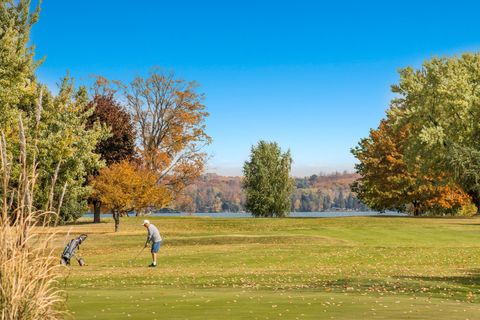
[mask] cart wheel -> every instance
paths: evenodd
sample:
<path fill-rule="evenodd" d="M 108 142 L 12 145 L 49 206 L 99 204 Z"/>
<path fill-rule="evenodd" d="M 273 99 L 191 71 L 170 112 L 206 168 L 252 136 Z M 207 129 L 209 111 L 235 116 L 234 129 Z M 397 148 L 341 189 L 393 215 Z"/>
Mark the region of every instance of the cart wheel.
<path fill-rule="evenodd" d="M 61 258 L 60 263 L 61 265 L 66 266 L 68 265 L 68 262 L 63 258 Z"/>
<path fill-rule="evenodd" d="M 83 258 L 79 258 L 81 259 L 78 259 L 78 262 L 80 266 L 84 266 L 85 264 L 85 260 L 84 262 Z"/>

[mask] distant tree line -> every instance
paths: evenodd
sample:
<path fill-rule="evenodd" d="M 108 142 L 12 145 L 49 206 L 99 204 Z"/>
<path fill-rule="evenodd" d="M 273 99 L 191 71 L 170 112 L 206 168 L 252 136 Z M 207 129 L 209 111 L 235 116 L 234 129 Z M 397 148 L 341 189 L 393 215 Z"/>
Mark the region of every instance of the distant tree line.
<path fill-rule="evenodd" d="M 295 184 L 294 190 L 291 196 L 291 211 L 296 212 L 310 212 L 344 210 L 365 211 L 370 209 L 356 197 L 355 193 L 351 191 L 350 186 L 359 176 L 356 174 L 344 172 L 336 172 L 328 174 L 316 174 L 306 177 L 298 178 L 294 178 Z M 174 209 L 185 212 L 245 212 L 245 195 L 242 189 L 242 177 L 234 177 L 222 176 L 215 174 L 209 173 L 203 175 L 193 184 L 187 187 L 181 196 L 177 198 L 174 204 Z"/>
<path fill-rule="evenodd" d="M 191 185 L 186 188 L 175 200 L 174 205 L 174 209 L 186 212 L 240 212 L 245 211 L 245 196 L 242 190 L 241 177 L 227 177 L 209 173 L 201 176 Z"/>
<path fill-rule="evenodd" d="M 343 173 L 338 172 L 327 174 L 312 175 L 308 177 L 300 178 L 296 178 L 296 189 L 292 197 L 292 211 L 297 212 L 306 212 L 329 211 L 342 210 L 367 211 L 370 209 L 365 205 L 356 197 L 355 193 L 351 191 L 350 186 L 359 176 L 345 171 Z"/>
<path fill-rule="evenodd" d="M 301 189 L 297 188 L 291 198 L 291 211 L 296 212 L 308 212 L 331 211 L 339 210 L 356 211 L 367 211 L 370 209 L 358 200 L 355 196 L 353 192 L 349 191 L 349 189 L 344 190 L 343 188 L 339 189 L 330 189 L 332 190 L 325 189 L 321 190 L 317 189 Z"/>

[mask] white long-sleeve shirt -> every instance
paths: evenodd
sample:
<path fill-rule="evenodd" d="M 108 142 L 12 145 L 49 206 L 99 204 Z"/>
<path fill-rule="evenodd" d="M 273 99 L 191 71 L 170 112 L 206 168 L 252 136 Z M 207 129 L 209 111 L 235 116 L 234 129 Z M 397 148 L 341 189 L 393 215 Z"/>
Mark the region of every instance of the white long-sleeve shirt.
<path fill-rule="evenodd" d="M 147 228 L 148 233 L 147 238 L 147 243 L 151 242 L 155 243 L 156 242 L 162 241 L 162 238 L 158 229 L 157 228 L 157 227 L 150 223 Z"/>

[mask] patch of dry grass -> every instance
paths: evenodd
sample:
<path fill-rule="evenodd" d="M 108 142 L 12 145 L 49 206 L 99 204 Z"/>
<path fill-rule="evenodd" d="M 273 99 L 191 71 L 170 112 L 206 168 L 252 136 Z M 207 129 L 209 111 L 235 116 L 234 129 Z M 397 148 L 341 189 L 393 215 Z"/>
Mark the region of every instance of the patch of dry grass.
<path fill-rule="evenodd" d="M 66 314 L 61 311 L 65 298 L 63 291 L 59 289 L 58 282 L 60 276 L 58 259 L 54 256 L 53 249 L 48 247 L 53 234 L 39 236 L 32 233 L 33 214 L 26 217 L 24 221 L 11 224 L 5 223 L 0 223 L 0 304 L 2 320 L 13 319 L 62 319 Z"/>

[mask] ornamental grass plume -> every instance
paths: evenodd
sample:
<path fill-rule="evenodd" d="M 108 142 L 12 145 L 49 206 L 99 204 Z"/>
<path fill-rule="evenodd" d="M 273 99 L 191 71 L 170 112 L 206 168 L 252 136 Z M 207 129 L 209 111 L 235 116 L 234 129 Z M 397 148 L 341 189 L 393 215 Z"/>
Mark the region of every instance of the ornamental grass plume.
<path fill-rule="evenodd" d="M 4 131 L 0 132 L 0 191 L 1 209 L 0 228 L 0 320 L 47 319 L 62 319 L 66 316 L 65 307 L 65 292 L 60 289 L 59 282 L 61 275 L 58 259 L 54 257 L 51 245 L 54 235 L 51 228 L 47 228 L 55 218 L 56 213 L 34 211 L 33 201 L 36 173 L 36 167 L 35 160 L 27 160 L 27 145 L 22 121 L 19 117 L 19 156 L 16 160 L 8 152 Z M 14 183 L 11 182 L 12 171 L 12 162 L 20 169 Z M 40 233 L 34 231 L 42 228 L 49 231 Z"/>

